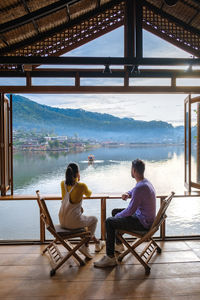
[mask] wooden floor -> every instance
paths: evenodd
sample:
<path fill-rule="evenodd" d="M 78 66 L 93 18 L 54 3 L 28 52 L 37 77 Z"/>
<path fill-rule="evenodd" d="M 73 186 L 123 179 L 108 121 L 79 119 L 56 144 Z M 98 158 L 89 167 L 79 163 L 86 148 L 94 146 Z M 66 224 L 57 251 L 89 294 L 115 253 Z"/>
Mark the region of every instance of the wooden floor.
<path fill-rule="evenodd" d="M 145 275 L 143 267 L 136 262 L 131 256 L 127 257 L 121 264 L 116 267 L 107 269 L 98 269 L 93 267 L 93 262 L 98 259 L 104 254 L 105 250 L 102 250 L 100 254 L 96 254 L 93 259 L 87 262 L 86 266 L 78 267 L 73 260 L 67 263 L 58 271 L 54 277 L 49 276 L 50 267 L 47 255 L 42 256 L 40 253 L 44 246 L 33 245 L 23 246 L 0 246 L 0 299 L 26 299 L 30 300 L 35 299 L 41 300 L 46 299 L 57 299 L 55 300 L 67 299 L 71 300 L 78 299 L 135 299 L 139 300 L 146 299 L 164 300 L 168 299 L 195 300 L 200 299 L 200 241 L 181 241 L 177 242 L 169 242 L 161 243 L 163 250 L 162 254 L 156 255 L 152 260 L 152 267 L 150 276 Z"/>

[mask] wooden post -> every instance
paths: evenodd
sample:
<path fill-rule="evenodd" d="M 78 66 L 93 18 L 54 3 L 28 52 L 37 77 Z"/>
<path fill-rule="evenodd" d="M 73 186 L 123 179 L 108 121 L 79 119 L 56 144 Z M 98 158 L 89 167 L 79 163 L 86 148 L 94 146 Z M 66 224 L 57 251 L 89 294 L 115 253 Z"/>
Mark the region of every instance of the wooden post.
<path fill-rule="evenodd" d="M 43 243 L 45 242 L 45 225 L 41 216 L 42 211 L 41 210 L 40 208 L 40 242 Z"/>
<path fill-rule="evenodd" d="M 106 231 L 105 227 L 106 215 L 106 198 L 101 198 L 101 239 L 104 240 L 106 239 Z"/>
<path fill-rule="evenodd" d="M 173 76 L 171 79 L 171 86 L 174 87 L 176 86 L 176 77 Z"/>
<path fill-rule="evenodd" d="M 2 196 L 3 182 L 3 171 L 2 158 L 3 144 L 2 137 L 3 139 L 2 124 L 3 119 L 2 112 L 2 93 L 0 93 L 0 177 L 1 181 L 0 184 L 1 190 L 1 194 Z"/>
<path fill-rule="evenodd" d="M 141 1 L 131 0 L 127 0 L 125 4 L 125 15 L 124 36 L 124 56 L 127 57 L 133 57 L 142 58 L 142 47 L 143 49 L 142 42 L 142 8 Z"/>
<path fill-rule="evenodd" d="M 10 187 L 10 173 L 11 175 L 10 168 L 10 128 L 10 107 L 9 100 L 5 95 L 3 100 L 4 102 L 4 152 L 5 170 L 5 176 L 5 196 Z"/>
<path fill-rule="evenodd" d="M 198 184 L 199 182 L 200 184 L 200 103 L 197 103 L 197 137 L 196 135 L 197 143 L 197 179 L 196 179 Z"/>
<path fill-rule="evenodd" d="M 125 15 L 124 36 L 124 57 L 127 57 L 142 58 L 143 54 L 143 50 L 142 29 L 142 6 L 141 1 L 131 0 L 127 0 L 125 3 Z M 130 67 L 125 66 L 125 71 L 124 86 L 129 86 L 129 78 L 125 75 L 127 75 L 130 68 Z"/>
<path fill-rule="evenodd" d="M 136 33 L 135 31 L 136 39 L 136 45 L 135 50 L 136 58 L 141 59 L 143 56 L 143 37 L 142 26 L 143 12 L 142 1 L 135 1 L 135 14 L 136 16 L 135 20 L 136 24 L 135 27 Z"/>
<path fill-rule="evenodd" d="M 165 240 L 166 228 L 166 224 L 164 219 L 164 222 L 161 224 L 160 229 L 160 236 L 163 241 Z M 160 200 L 160 208 L 162 204 L 164 199 L 165 199 L 165 197 L 161 197 Z"/>
<path fill-rule="evenodd" d="M 30 75 L 30 72 L 26 72 L 26 86 L 30 87 L 32 84 L 32 79 Z"/>
<path fill-rule="evenodd" d="M 75 81 L 75 85 L 77 88 L 80 87 L 80 77 L 78 71 L 76 74 Z"/>
<path fill-rule="evenodd" d="M 10 146 L 10 165 L 11 171 L 10 178 L 11 194 L 12 196 L 13 194 L 13 125 L 12 114 L 13 110 L 12 101 L 12 93 L 10 96 L 10 142 L 9 140 Z"/>
<path fill-rule="evenodd" d="M 0 95 L 0 155 L 1 179 L 1 196 L 3 196 L 6 194 L 5 179 L 5 139 L 4 141 L 5 137 L 4 131 L 5 129 L 5 120 L 4 115 L 5 117 L 4 108 L 4 95 L 2 92 Z"/>
<path fill-rule="evenodd" d="M 124 82 L 124 86 L 127 87 L 129 86 L 129 73 L 128 68 L 124 68 L 126 69 L 125 73 Z"/>
<path fill-rule="evenodd" d="M 184 107 L 184 178 L 185 186 L 188 182 L 187 173 L 187 141 L 188 143 L 187 138 L 187 103 L 185 100 Z"/>
<path fill-rule="evenodd" d="M 188 163 L 189 167 L 188 178 L 189 187 L 188 189 L 190 193 L 191 189 L 191 95 L 189 95 L 189 100 L 188 105 L 189 103 L 188 121 Z"/>
<path fill-rule="evenodd" d="M 185 186 L 188 191 L 191 191 L 191 95 L 188 95 L 184 102 L 184 168 Z"/>

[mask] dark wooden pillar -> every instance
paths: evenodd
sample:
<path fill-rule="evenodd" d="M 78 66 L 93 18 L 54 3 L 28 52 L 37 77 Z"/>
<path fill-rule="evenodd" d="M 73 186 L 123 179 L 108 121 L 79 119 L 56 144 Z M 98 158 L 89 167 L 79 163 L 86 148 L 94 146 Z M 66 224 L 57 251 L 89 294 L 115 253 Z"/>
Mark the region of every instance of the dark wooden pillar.
<path fill-rule="evenodd" d="M 125 15 L 124 36 L 124 57 L 132 57 L 137 58 L 139 59 L 143 57 L 143 50 L 142 29 L 142 6 L 141 1 L 133 0 L 127 0 L 125 3 Z M 125 86 L 129 85 L 128 84 L 128 79 L 126 75 L 124 81 Z M 128 73 L 128 68 L 130 72 L 130 68 L 125 67 L 125 69 Z"/>
<path fill-rule="evenodd" d="M 6 194 L 5 181 L 5 133 L 4 135 L 5 129 L 5 120 L 4 115 L 5 117 L 4 110 L 4 94 L 2 93 L 0 93 L 0 182 L 1 194 L 2 196 Z"/>
<path fill-rule="evenodd" d="M 9 170 L 10 176 L 9 181 L 11 193 L 12 196 L 13 194 L 13 119 L 12 115 L 13 111 L 12 100 L 12 93 L 10 96 L 9 114 L 9 159 L 10 165 Z"/>
<path fill-rule="evenodd" d="M 198 185 L 200 182 L 200 103 L 197 103 L 197 134 L 196 138 L 197 144 L 197 178 L 196 178 Z"/>
<path fill-rule="evenodd" d="M 125 4 L 125 16 L 124 37 L 124 53 L 125 57 L 133 57 L 142 58 L 143 54 L 142 31 L 142 6 L 141 1 L 133 0 L 127 0 Z"/>

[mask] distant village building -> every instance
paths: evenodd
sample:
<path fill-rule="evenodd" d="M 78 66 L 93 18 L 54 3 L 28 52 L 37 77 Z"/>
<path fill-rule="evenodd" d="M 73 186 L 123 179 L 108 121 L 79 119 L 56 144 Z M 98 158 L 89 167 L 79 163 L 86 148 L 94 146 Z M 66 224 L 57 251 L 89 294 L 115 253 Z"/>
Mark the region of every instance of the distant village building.
<path fill-rule="evenodd" d="M 57 141 L 61 143 L 67 141 L 68 139 L 68 137 L 66 136 L 60 136 L 52 137 L 46 136 L 48 137 L 44 137 L 46 141 Z"/>

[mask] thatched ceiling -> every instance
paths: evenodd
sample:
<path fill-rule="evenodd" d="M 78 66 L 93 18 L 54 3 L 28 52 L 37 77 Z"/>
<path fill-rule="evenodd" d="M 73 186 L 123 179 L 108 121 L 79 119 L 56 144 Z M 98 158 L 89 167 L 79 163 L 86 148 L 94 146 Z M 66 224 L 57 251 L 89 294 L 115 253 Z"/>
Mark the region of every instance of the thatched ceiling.
<path fill-rule="evenodd" d="M 0 0 L 0 55 L 13 55 L 28 56 L 32 55 L 47 56 L 57 56 L 67 52 L 110 31 L 124 24 L 124 10 L 125 0 L 31 0 Z M 163 0 L 147 0 L 143 1 L 143 28 L 144 28 L 196 56 L 200 57 L 200 3 L 196 0 L 179 0 L 175 6 L 171 7 L 165 4 Z"/>

